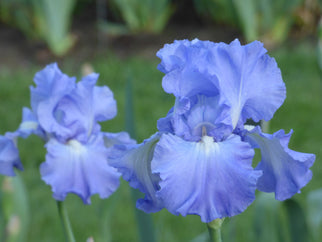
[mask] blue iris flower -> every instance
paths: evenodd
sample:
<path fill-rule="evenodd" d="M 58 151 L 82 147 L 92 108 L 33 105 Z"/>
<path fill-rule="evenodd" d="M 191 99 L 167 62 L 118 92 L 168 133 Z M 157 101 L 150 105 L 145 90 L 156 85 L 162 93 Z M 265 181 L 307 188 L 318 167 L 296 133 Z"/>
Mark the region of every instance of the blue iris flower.
<path fill-rule="evenodd" d="M 292 131 L 288 134 L 281 130 L 271 135 L 263 133 L 259 127 L 245 125 L 248 119 L 258 122 L 262 120 L 270 120 L 276 111 L 282 104 L 286 96 L 286 90 L 280 71 L 275 60 L 266 54 L 266 50 L 261 42 L 257 41 L 242 46 L 237 39 L 229 44 L 196 40 L 184 40 L 165 45 L 156 55 L 161 59 L 158 69 L 164 73 L 162 84 L 165 91 L 175 96 L 175 103 L 166 116 L 158 121 L 158 132 L 141 144 L 131 145 L 125 153 L 113 159 L 112 165 L 118 168 L 130 185 L 145 193 L 145 197 L 137 201 L 137 207 L 146 212 L 155 212 L 165 208 L 175 215 L 197 214 L 203 222 L 210 222 L 214 219 L 233 216 L 242 212 L 255 200 L 255 189 L 265 192 L 274 192 L 277 200 L 284 200 L 290 198 L 309 182 L 312 176 L 310 169 L 316 156 L 289 150 L 288 144 Z M 254 169 L 252 165 L 255 148 L 260 148 L 261 160 Z"/>
<path fill-rule="evenodd" d="M 64 200 L 68 193 L 77 194 L 85 204 L 90 203 L 90 197 L 94 194 L 98 194 L 102 198 L 107 198 L 118 188 L 120 174 L 115 168 L 109 165 L 109 159 L 115 144 L 134 144 L 127 133 L 123 132 L 117 133 L 110 133 L 102 132 L 99 122 L 111 119 L 117 114 L 116 102 L 111 91 L 107 86 L 99 87 L 95 85 L 99 75 L 94 73 L 82 78 L 78 83 L 74 77 L 69 77 L 61 72 L 56 64 L 51 64 L 35 75 L 34 81 L 36 86 L 31 86 L 31 109 L 23 107 L 23 119 L 19 127 L 15 132 L 7 134 L 0 139 L 0 173 L 7 175 L 14 175 L 13 167 L 22 168 L 14 140 L 18 137 L 27 138 L 31 133 L 40 137 L 46 142 L 45 146 L 47 150 L 46 161 L 40 165 L 41 178 L 52 187 L 53 197 L 60 201 Z"/>

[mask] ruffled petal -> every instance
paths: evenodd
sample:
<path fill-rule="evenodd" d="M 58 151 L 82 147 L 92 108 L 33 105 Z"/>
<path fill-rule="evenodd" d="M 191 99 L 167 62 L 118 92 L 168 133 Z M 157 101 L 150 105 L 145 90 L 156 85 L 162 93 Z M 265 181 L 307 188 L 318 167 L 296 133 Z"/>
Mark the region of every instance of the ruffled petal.
<path fill-rule="evenodd" d="M 19 156 L 19 152 L 13 139 L 9 138 L 5 136 L 0 136 L 0 174 L 8 176 L 15 176 L 15 173 L 14 168 L 16 168 L 20 170 L 24 170 L 20 160 Z"/>
<path fill-rule="evenodd" d="M 133 188 L 138 189 L 145 194 L 145 198 L 137 200 L 137 208 L 138 208 L 148 213 L 153 212 L 157 212 L 163 208 L 161 199 L 156 198 L 155 193 L 158 189 L 158 183 L 159 179 L 158 175 L 151 173 L 151 162 L 155 146 L 159 139 L 161 134 L 157 133 L 142 143 L 138 145 L 126 146 L 116 146 L 120 151 L 124 150 L 123 154 L 110 160 L 110 164 L 118 169 L 122 174 L 124 180 L 128 181 Z"/>
<path fill-rule="evenodd" d="M 42 178 L 46 183 L 52 187 L 53 197 L 57 200 L 63 201 L 68 193 L 73 193 L 79 195 L 85 204 L 90 204 L 90 197 L 95 194 L 99 194 L 100 198 L 107 198 L 118 188 L 120 173 L 118 173 L 116 169 L 108 165 L 108 149 L 105 147 L 102 135 L 92 136 L 90 141 L 86 145 L 82 144 L 76 140 L 71 140 L 65 144 L 59 142 L 55 139 L 50 139 L 46 146 L 48 152 L 46 156 L 46 161 L 40 165 L 40 170 Z"/>
<path fill-rule="evenodd" d="M 93 97 L 94 117 L 95 121 L 99 121 L 100 122 L 104 121 L 109 120 L 115 117 L 117 113 L 116 101 L 114 98 L 113 93 L 107 86 L 99 87 L 95 86 L 93 92 Z"/>
<path fill-rule="evenodd" d="M 285 134 L 284 130 L 280 130 L 273 134 L 268 134 L 262 133 L 259 127 L 257 127 L 245 135 L 247 141 L 255 148 L 260 148 L 262 157 L 261 162 L 257 165 L 256 170 L 263 170 L 263 176 L 258 181 L 258 189 L 264 192 L 275 192 L 275 198 L 282 201 L 291 197 L 296 193 L 300 193 L 300 189 L 306 185 L 312 179 L 312 172 L 308 169 L 313 165 L 315 158 L 315 154 L 302 153 L 294 151 L 288 148 L 288 144 L 292 133 L 292 130 L 289 134 Z"/>
<path fill-rule="evenodd" d="M 152 163 L 152 173 L 159 174 L 161 181 L 159 182 L 160 188 L 157 192 L 157 196 L 163 201 L 165 207 L 173 214 L 177 215 L 198 214 L 203 222 L 209 222 L 215 219 L 237 215 L 243 211 L 252 203 L 255 198 L 255 192 L 257 179 L 263 173 L 260 171 L 254 171 L 251 164 L 254 153 L 249 144 L 241 141 L 239 136 L 233 135 L 222 142 L 214 142 L 213 138 L 205 135 L 200 142 L 188 142 L 176 136 L 169 134 L 163 134 L 156 146 Z"/>
<path fill-rule="evenodd" d="M 192 96 L 196 94 L 214 95 L 218 95 L 218 90 L 214 84 L 216 76 L 212 75 L 207 69 L 209 62 L 212 58 L 212 49 L 216 47 L 216 44 L 208 41 L 201 41 L 197 39 L 191 41 L 186 40 L 176 41 L 172 44 L 166 44 L 162 49 L 157 52 L 157 56 L 161 59 L 161 63 L 159 64 L 158 69 L 166 74 L 163 78 L 162 82 L 162 86 L 167 93 L 173 94 L 177 97 L 183 97 Z"/>
<path fill-rule="evenodd" d="M 63 97 L 57 104 L 54 111 L 54 116 L 59 117 L 53 122 L 58 122 L 60 125 L 69 128 L 70 134 L 64 138 L 73 138 L 85 142 L 91 134 L 100 131 L 100 126 L 95 122 L 102 121 L 113 118 L 116 114 L 116 102 L 113 97 L 113 94 L 108 87 L 97 87 L 95 86 L 98 76 L 99 75 L 94 73 L 85 77 L 78 83 L 76 88 L 69 94 Z"/>
<path fill-rule="evenodd" d="M 201 41 L 196 39 L 192 41 L 176 41 L 172 44 L 166 45 L 156 55 L 162 59 L 158 69 L 166 74 L 163 79 L 162 84 L 165 91 L 173 94 L 177 97 L 189 97 L 198 94 L 209 96 L 215 96 L 220 94 L 221 102 L 229 105 L 231 109 L 231 115 L 232 125 L 234 128 L 240 123 L 244 123 L 247 119 L 251 118 L 256 122 L 262 119 L 266 120 L 270 120 L 275 112 L 281 105 L 285 99 L 286 93 L 285 87 L 280 70 L 277 65 L 275 60 L 266 54 L 266 50 L 261 42 L 255 41 L 243 47 L 237 39 L 229 44 L 221 43 L 216 44 L 208 41 Z"/>
<path fill-rule="evenodd" d="M 36 87 L 30 86 L 31 94 L 31 102 L 32 110 L 36 112 L 39 103 L 51 98 L 55 96 L 61 97 L 68 93 L 74 89 L 76 84 L 76 77 L 70 77 L 63 73 L 61 71 L 58 67 L 57 62 L 52 64 L 48 65 L 42 70 L 36 73 L 34 80 Z"/>
<path fill-rule="evenodd" d="M 41 127 L 48 133 L 53 135 L 63 143 L 70 139 L 76 139 L 82 142 L 87 142 L 88 137 L 93 133 L 96 133 L 101 129 L 97 121 L 104 121 L 113 118 L 116 114 L 116 102 L 111 91 L 108 87 L 95 87 L 98 78 L 98 74 L 93 73 L 85 77 L 76 85 L 75 80 L 63 74 L 58 68 L 56 64 L 48 65 L 43 71 L 36 74 L 35 78 L 36 88 L 31 87 L 32 106 Z"/>
<path fill-rule="evenodd" d="M 281 106 L 286 96 L 286 92 L 285 85 L 282 79 L 281 73 L 274 58 L 269 57 L 266 53 L 266 50 L 261 42 L 255 41 L 243 47 L 237 39 L 228 45 L 224 43 L 220 43 L 213 53 L 213 71 L 217 78 L 222 100 L 230 105 L 231 109 L 232 123 L 235 128 L 240 119 L 244 124 L 247 118 L 252 118 L 256 123 L 262 119 L 267 121 L 271 119 L 276 110 Z"/>
<path fill-rule="evenodd" d="M 56 105 L 61 99 L 61 98 L 70 93 L 76 88 L 76 78 L 71 78 L 61 72 L 58 67 L 56 63 L 49 65 L 40 72 L 36 73 L 34 80 L 36 87 L 30 87 L 31 93 L 31 102 L 32 110 L 35 114 L 41 127 L 48 133 L 56 133 L 60 136 L 66 136 L 70 135 L 70 131 L 68 128 L 60 126 L 59 120 L 63 114 L 61 113 L 55 112 Z"/>

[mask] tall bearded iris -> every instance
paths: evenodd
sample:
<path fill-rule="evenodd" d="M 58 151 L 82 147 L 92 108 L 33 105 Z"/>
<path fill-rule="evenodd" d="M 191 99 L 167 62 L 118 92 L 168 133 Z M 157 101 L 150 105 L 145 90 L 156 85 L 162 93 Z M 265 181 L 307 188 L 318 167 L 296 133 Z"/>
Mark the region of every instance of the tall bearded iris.
<path fill-rule="evenodd" d="M 284 200 L 299 192 L 311 180 L 312 174 L 309 169 L 315 160 L 315 156 L 290 150 L 288 144 L 292 131 L 287 135 L 282 129 L 271 135 L 263 133 L 259 127 L 251 127 L 244 125 L 249 118 L 255 121 L 270 120 L 276 111 L 282 104 L 286 96 L 285 86 L 275 60 L 267 55 L 262 43 L 256 41 L 243 46 L 237 39 L 229 44 L 196 40 L 190 41 L 184 40 L 165 45 L 156 55 L 162 60 L 158 67 L 165 75 L 161 83 L 165 91 L 175 96 L 175 103 L 166 116 L 158 121 L 158 132 L 141 144 L 132 146 L 123 156 L 115 157 L 112 163 L 123 175 L 130 185 L 145 193 L 145 197 L 137 201 L 137 207 L 146 212 L 155 212 L 165 208 L 175 215 L 197 214 L 203 222 L 210 222 L 215 219 L 237 215 L 242 212 L 255 200 L 255 189 L 265 192 L 274 192 L 277 200 Z M 255 168 L 252 167 L 255 147 L 261 150 L 261 160 Z"/>
<path fill-rule="evenodd" d="M 88 205 L 91 195 L 98 194 L 102 198 L 106 198 L 118 188 L 120 173 L 114 168 L 109 165 L 109 157 L 115 144 L 130 144 L 135 142 L 124 132 L 114 134 L 102 132 L 98 122 L 112 119 L 116 114 L 116 102 L 110 89 L 106 86 L 102 87 L 95 86 L 99 74 L 91 74 L 82 78 L 78 83 L 74 77 L 70 77 L 62 73 L 56 64 L 51 64 L 35 75 L 34 81 L 37 86 L 31 88 L 31 109 L 23 108 L 23 121 L 15 132 L 6 134 L 0 141 L 0 172 L 6 175 L 13 175 L 13 166 L 21 168 L 18 151 L 13 141 L 18 137 L 26 138 L 31 134 L 36 134 L 44 140 L 47 151 L 45 162 L 40 165 L 41 178 L 52 187 L 53 195 L 56 200 L 63 201 L 68 193 L 75 193 Z"/>

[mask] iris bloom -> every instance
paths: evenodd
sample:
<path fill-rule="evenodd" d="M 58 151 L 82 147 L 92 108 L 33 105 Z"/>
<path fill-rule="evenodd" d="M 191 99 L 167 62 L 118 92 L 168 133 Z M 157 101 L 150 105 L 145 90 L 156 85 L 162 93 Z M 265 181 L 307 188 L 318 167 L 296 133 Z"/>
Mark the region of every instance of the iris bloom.
<path fill-rule="evenodd" d="M 51 64 L 36 74 L 34 80 L 36 87 L 31 86 L 31 109 L 23 108 L 23 119 L 18 129 L 13 133 L 6 135 L 13 140 L 19 137 L 27 138 L 31 134 L 36 134 L 46 142 L 45 146 L 47 150 L 46 161 L 40 165 L 41 178 L 52 187 L 53 197 L 57 200 L 64 200 L 68 193 L 76 193 L 86 204 L 90 203 L 90 196 L 97 193 L 102 198 L 106 198 L 114 192 L 119 185 L 119 172 L 108 164 L 112 149 L 115 144 L 130 144 L 135 142 L 124 132 L 114 134 L 101 132 L 99 122 L 111 119 L 117 114 L 116 102 L 111 91 L 107 86 L 99 87 L 95 85 L 99 74 L 91 74 L 83 78 L 77 83 L 75 77 L 70 77 L 62 73 L 56 64 Z M 0 157 L 8 162 L 0 161 L 0 173 L 7 175 L 13 175 L 13 166 L 21 167 L 17 149 L 7 137 L 7 145 L 4 149 L 0 143 L 1 149 Z M 4 142 L 4 137 L 0 142 Z"/>
<path fill-rule="evenodd" d="M 165 74 L 162 81 L 163 90 L 175 96 L 175 103 L 166 116 L 158 121 L 158 132 L 141 144 L 132 146 L 123 156 L 116 157 L 111 164 L 118 168 L 130 185 L 145 193 L 145 197 L 137 201 L 137 207 L 146 212 L 155 212 L 165 208 L 175 215 L 197 214 L 203 222 L 210 222 L 214 219 L 233 216 L 242 212 L 255 200 L 255 189 L 265 192 L 274 192 L 277 200 L 284 200 L 290 198 L 309 182 L 312 176 L 310 169 L 316 156 L 289 150 L 288 144 L 292 131 L 288 134 L 281 130 L 271 134 L 264 134 L 259 127 L 245 125 L 248 119 L 258 122 L 262 120 L 270 120 L 276 111 L 282 104 L 286 96 L 285 86 L 279 69 L 274 59 L 268 56 L 261 42 L 256 41 L 243 46 L 237 39 L 229 44 L 195 40 L 191 41 L 184 40 L 165 45 L 156 55 L 162 60 L 157 68 Z M 261 150 L 261 160 L 254 169 L 252 165 L 255 147 Z"/>

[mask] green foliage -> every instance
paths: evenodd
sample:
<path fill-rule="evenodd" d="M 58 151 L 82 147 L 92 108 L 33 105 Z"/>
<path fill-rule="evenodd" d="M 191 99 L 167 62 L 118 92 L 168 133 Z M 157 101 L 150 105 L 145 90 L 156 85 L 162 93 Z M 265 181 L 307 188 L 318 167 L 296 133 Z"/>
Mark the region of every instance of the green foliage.
<path fill-rule="evenodd" d="M 39 34 L 47 43 L 52 52 L 57 55 L 62 55 L 66 53 L 72 46 L 74 42 L 73 37 L 68 33 L 72 15 L 73 7 L 74 9 L 75 0 L 45 0 L 39 1 L 33 0 L 33 7 L 35 22 L 36 30 Z"/>
<path fill-rule="evenodd" d="M 29 209 L 28 205 L 27 196 L 23 182 L 19 176 L 13 177 L 6 177 L 0 180 L 0 186 L 2 187 L 2 191 L 0 191 L 0 214 L 3 220 L 2 223 L 3 227 L 1 227 L 0 232 L 0 240 L 3 240 L 7 242 L 21 242 L 26 241 L 26 236 L 28 232 L 29 226 Z"/>
<path fill-rule="evenodd" d="M 288 35 L 291 25 L 294 20 L 293 14 L 295 9 L 302 3 L 302 0 L 260 0 L 256 1 L 252 0 L 248 0 L 245 4 L 244 8 L 242 8 L 237 5 L 235 5 L 237 11 L 241 17 L 239 18 L 247 41 L 251 41 L 260 38 L 273 43 L 280 43 L 285 40 Z M 249 17 L 253 21 L 257 23 L 258 26 L 250 25 Z M 250 12 L 248 9 L 254 9 L 255 11 Z M 255 34 L 252 33 L 252 28 L 256 28 L 254 30 Z M 234 0 L 235 4 L 236 3 L 241 1 Z"/>
<path fill-rule="evenodd" d="M 120 13 L 122 18 L 124 21 L 126 26 L 131 33 L 145 32 L 150 33 L 160 33 L 165 27 L 173 11 L 170 5 L 170 0 L 157 0 L 159 1 L 151 0 L 113 0 L 112 2 L 116 8 Z"/>
<path fill-rule="evenodd" d="M 156 242 L 155 237 L 153 223 L 151 215 L 137 209 L 136 210 L 134 206 L 138 230 L 141 242 Z M 133 139 L 137 139 L 136 138 L 134 123 L 134 116 L 133 99 L 133 95 L 132 78 L 130 74 L 128 74 L 126 86 L 125 105 L 125 111 L 126 109 L 125 118 L 125 129 Z M 131 195 L 133 206 L 136 202 L 142 196 L 141 192 L 135 189 L 131 189 Z"/>
<path fill-rule="evenodd" d="M 321 231 L 322 225 L 322 188 L 311 191 L 308 195 L 307 200 L 308 222 L 310 230 L 310 234 L 312 237 L 314 241 L 320 241 L 318 240 L 322 238 L 322 229 Z"/>
<path fill-rule="evenodd" d="M 47 45 L 54 54 L 59 56 L 65 54 L 72 46 L 74 42 L 73 36 L 69 34 L 69 28 L 73 9 L 75 4 L 75 0 L 57 0 L 53 1 L 49 0 L 2 0 L 0 3 L 0 19 L 6 23 L 10 24 L 16 27 L 26 34 L 27 37 L 31 38 L 40 39 L 46 42 Z"/>
<path fill-rule="evenodd" d="M 322 17 L 321 17 L 318 28 L 318 39 L 317 54 L 318 62 L 321 74 L 322 72 Z"/>
<path fill-rule="evenodd" d="M 322 189 L 311 191 L 305 204 L 293 198 L 281 202 L 274 199 L 274 194 L 270 193 L 258 193 L 251 212 L 247 211 L 240 215 L 231 218 L 223 227 L 225 231 L 223 241 L 237 242 L 238 241 L 250 241 L 273 242 L 298 242 L 307 241 L 316 242 L 320 241 L 321 237 L 322 215 L 321 211 L 322 201 Z M 244 216 L 248 213 L 248 217 Z"/>
<path fill-rule="evenodd" d="M 285 209 L 287 213 L 288 223 L 291 239 L 292 242 L 297 242 L 308 241 L 308 237 L 309 237 L 307 221 L 304 210 L 301 204 L 294 199 L 289 199 L 283 202 L 283 204 Z M 310 206 L 310 204 L 307 205 Z"/>
<path fill-rule="evenodd" d="M 194 5 L 196 9 L 196 10 L 199 14 L 208 18 L 212 18 L 214 21 L 219 22 L 232 24 L 236 24 L 236 15 L 233 6 L 233 0 L 194 0 Z"/>
<path fill-rule="evenodd" d="M 256 4 L 256 0 L 244 0 L 246 1 L 233 0 L 233 4 L 235 9 L 236 9 L 236 14 L 239 22 L 241 26 L 240 26 L 247 41 L 249 41 L 257 39 L 258 35 L 258 27 L 259 23 L 258 23 L 256 14 L 257 14 Z"/>
<path fill-rule="evenodd" d="M 253 223 L 255 234 L 255 241 L 268 242 L 284 242 L 289 241 L 288 231 L 287 231 L 284 213 L 281 208 L 282 203 L 276 200 L 275 199 L 274 194 L 266 193 L 261 193 L 256 197 L 254 216 Z"/>
<path fill-rule="evenodd" d="M 211 16 L 215 21 L 220 22 L 228 23 L 239 26 L 247 42 L 257 39 L 262 39 L 273 44 L 280 43 L 285 40 L 289 32 L 291 26 L 294 20 L 293 11 L 304 1 L 300 0 L 242 0 L 244 1 L 236 0 L 196 0 L 194 1 L 197 11 L 202 15 Z"/>

